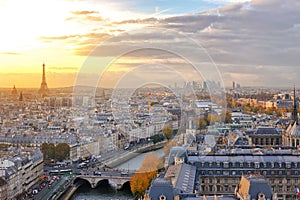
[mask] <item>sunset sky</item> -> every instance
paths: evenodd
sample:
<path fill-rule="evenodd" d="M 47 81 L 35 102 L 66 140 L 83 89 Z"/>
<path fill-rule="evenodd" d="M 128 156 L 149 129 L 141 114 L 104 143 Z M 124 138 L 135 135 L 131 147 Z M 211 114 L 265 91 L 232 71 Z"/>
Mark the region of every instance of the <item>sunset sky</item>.
<path fill-rule="evenodd" d="M 147 27 L 167 29 L 185 35 L 199 43 L 208 53 L 217 66 L 225 85 L 230 85 L 233 80 L 245 86 L 283 86 L 300 85 L 299 71 L 300 37 L 300 2 L 296 0 L 196 0 L 100 0 L 86 1 L 74 0 L 0 0 L 0 88 L 6 87 L 11 88 L 16 84 L 16 88 L 33 87 L 39 87 L 41 81 L 42 63 L 45 62 L 46 66 L 48 88 L 73 86 L 78 72 L 91 56 L 93 49 L 105 41 L 109 41 L 114 38 L 123 38 L 127 35 L 126 42 L 130 37 L 130 43 L 144 43 L 149 41 L 150 34 L 138 35 L 127 34 L 137 29 L 139 30 Z M 147 64 L 146 60 L 149 52 L 145 54 L 133 55 L 123 57 L 112 67 L 106 70 L 107 76 L 118 79 L 124 75 L 118 73 L 129 69 L 133 63 Z M 116 57 L 113 45 L 101 49 L 101 55 L 95 53 L 92 57 L 100 57 L 105 60 Z M 151 32 L 151 40 L 155 39 L 159 43 L 169 43 L 164 34 L 155 34 Z M 168 63 L 182 63 L 172 56 L 168 58 Z"/>

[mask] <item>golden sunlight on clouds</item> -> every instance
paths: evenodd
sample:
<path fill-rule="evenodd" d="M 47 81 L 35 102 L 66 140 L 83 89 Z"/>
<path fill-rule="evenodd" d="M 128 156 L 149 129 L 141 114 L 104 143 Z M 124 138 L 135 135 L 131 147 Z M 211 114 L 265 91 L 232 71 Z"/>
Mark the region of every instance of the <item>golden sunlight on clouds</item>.
<path fill-rule="evenodd" d="M 37 0 L 17 1 L 19 0 L 4 0 L 0 2 L 0 22 L 1 26 L 0 39 L 0 74 L 1 80 L 0 87 L 5 85 L 10 87 L 11 82 L 20 82 L 24 81 L 24 86 L 37 87 L 35 82 L 31 84 L 20 75 L 23 73 L 37 74 L 41 73 L 41 65 L 43 61 L 46 63 L 46 69 L 48 73 L 58 73 L 64 76 L 62 73 L 77 72 L 87 57 L 94 48 L 102 42 L 124 30 L 128 25 L 113 25 L 112 22 L 117 21 L 121 21 L 134 18 L 142 18 L 143 14 L 129 12 L 119 4 L 114 4 L 105 0 L 101 3 L 92 1 L 50 0 L 41 1 Z M 4 78 L 8 72 L 10 79 Z M 54 84 L 49 83 L 49 87 Z M 14 77 L 13 74 L 19 74 Z M 7 81 L 6 85 L 3 80 Z"/>

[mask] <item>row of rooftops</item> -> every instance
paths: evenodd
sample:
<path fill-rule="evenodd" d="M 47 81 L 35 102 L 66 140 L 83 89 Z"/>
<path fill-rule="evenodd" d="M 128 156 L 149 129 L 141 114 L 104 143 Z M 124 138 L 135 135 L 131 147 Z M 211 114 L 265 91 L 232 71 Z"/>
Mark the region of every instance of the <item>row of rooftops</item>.
<path fill-rule="evenodd" d="M 239 163 L 249 163 L 254 162 L 252 163 L 259 162 L 271 162 L 276 163 L 274 162 L 281 163 L 288 163 L 286 162 L 293 163 L 299 163 L 299 168 L 300 166 L 300 155 L 280 155 L 276 156 L 272 155 L 238 155 L 234 156 L 224 155 L 208 155 L 206 156 L 201 156 L 203 157 L 195 156 L 188 156 L 188 162 L 190 163 L 203 162 L 218 162 Z"/>
<path fill-rule="evenodd" d="M 253 167 L 252 164 L 261 164 L 266 165 L 269 167 L 287 168 L 291 168 L 300 167 L 300 156 L 299 151 L 294 151 L 298 153 L 294 153 L 290 150 L 265 150 L 261 149 L 254 151 L 252 150 L 244 151 L 237 153 L 228 154 L 228 152 L 218 153 L 214 154 L 200 155 L 194 155 L 188 154 L 188 151 L 183 147 L 172 147 L 169 154 L 168 163 L 169 166 L 175 164 L 175 157 L 184 158 L 185 162 L 193 164 L 200 163 L 206 164 L 209 168 L 209 164 L 218 165 L 222 165 L 226 164 L 231 167 L 235 166 L 239 168 L 243 163 L 243 167 Z"/>
<path fill-rule="evenodd" d="M 9 179 L 9 177 L 17 172 L 19 168 L 28 164 L 38 162 L 39 160 L 43 160 L 43 155 L 40 149 L 36 148 L 35 150 L 26 151 L 26 153 L 24 150 L 18 153 L 13 155 L 13 153 L 12 155 L 13 149 L 9 150 L 6 155 L 2 155 L 2 159 L 0 161 L 0 171 L 2 170 L 4 170 L 0 173 L 2 177 L 5 177 L 5 179 Z"/>

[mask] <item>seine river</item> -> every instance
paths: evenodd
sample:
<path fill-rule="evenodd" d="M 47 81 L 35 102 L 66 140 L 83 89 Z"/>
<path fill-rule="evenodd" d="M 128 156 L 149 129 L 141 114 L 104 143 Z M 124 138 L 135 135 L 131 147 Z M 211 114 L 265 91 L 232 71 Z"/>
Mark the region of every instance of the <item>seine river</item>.
<path fill-rule="evenodd" d="M 71 199 L 72 200 L 95 200 L 99 199 L 104 200 L 126 200 L 133 199 L 133 195 L 131 194 L 130 189 L 129 187 L 124 189 L 123 191 L 117 191 L 112 187 L 106 184 L 104 184 L 94 189 L 91 189 L 88 185 L 84 185 L 79 188 L 78 189 L 73 195 Z M 145 156 L 147 153 L 143 154 L 141 154 L 134 158 L 124 163 L 117 167 L 117 168 L 122 169 L 126 169 L 135 170 L 139 169 Z M 156 151 L 158 155 L 158 157 L 162 157 L 164 153 L 163 154 L 163 149 L 160 149 Z"/>

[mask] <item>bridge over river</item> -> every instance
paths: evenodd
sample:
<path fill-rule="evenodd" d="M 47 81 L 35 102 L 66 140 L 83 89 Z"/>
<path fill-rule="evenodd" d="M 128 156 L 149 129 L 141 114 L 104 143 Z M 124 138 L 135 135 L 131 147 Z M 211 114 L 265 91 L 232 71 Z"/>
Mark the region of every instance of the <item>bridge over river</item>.
<path fill-rule="evenodd" d="M 111 170 L 107 171 L 97 171 L 98 175 L 90 172 L 87 172 L 83 174 L 77 175 L 73 182 L 75 185 L 78 181 L 83 180 L 84 180 L 90 183 L 91 187 L 92 188 L 96 188 L 99 184 L 99 183 L 103 181 L 107 181 L 110 183 L 111 183 L 116 186 L 116 189 L 121 189 L 125 183 L 130 183 L 130 181 L 134 173 L 135 172 L 123 172 L 116 170 Z"/>

